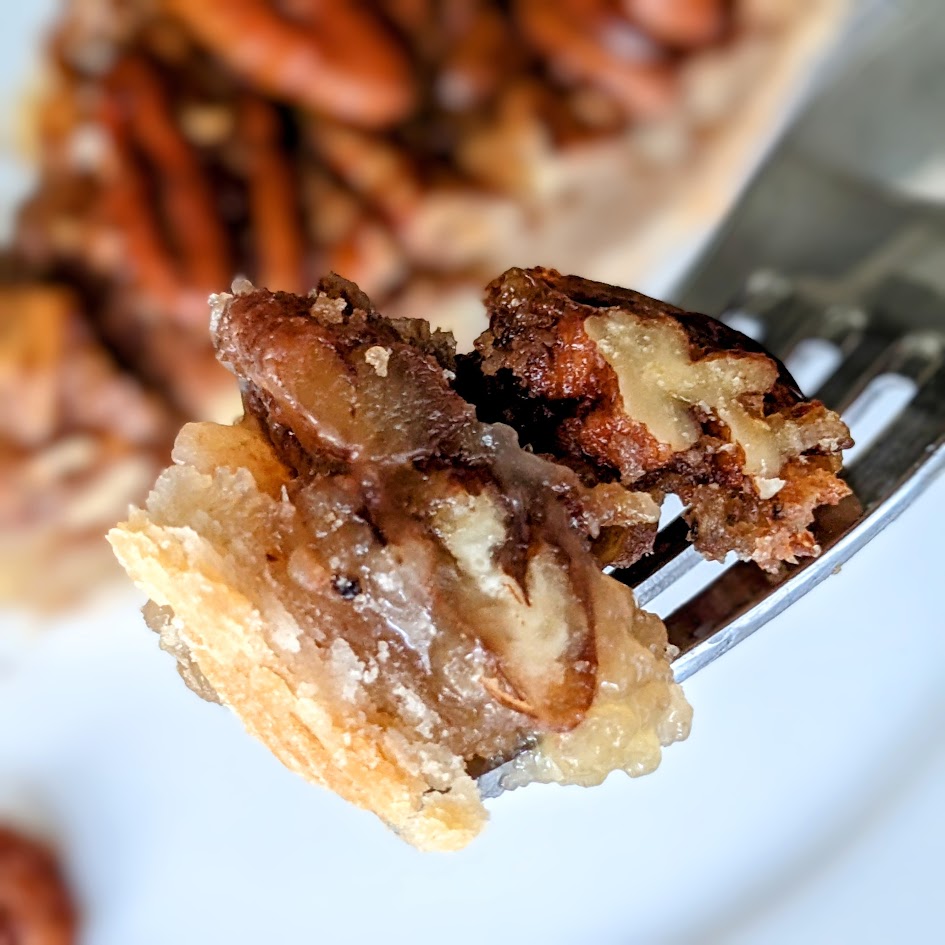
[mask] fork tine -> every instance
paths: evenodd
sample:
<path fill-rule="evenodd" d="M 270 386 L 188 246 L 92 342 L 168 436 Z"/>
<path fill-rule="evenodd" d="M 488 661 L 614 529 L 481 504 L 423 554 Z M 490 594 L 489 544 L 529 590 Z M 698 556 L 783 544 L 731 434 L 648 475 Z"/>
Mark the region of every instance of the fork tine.
<path fill-rule="evenodd" d="M 635 597 L 642 607 L 699 563 L 701 559 L 688 540 L 689 526 L 680 515 L 660 531 L 656 539 L 653 552 L 642 558 L 630 568 L 612 570 L 611 576 L 634 589 Z"/>
<path fill-rule="evenodd" d="M 817 327 L 819 312 L 804 298 L 795 296 L 782 304 L 763 313 L 761 317 L 761 332 L 758 340 L 770 352 L 782 362 L 786 360 L 802 340 L 817 336 Z"/>
<path fill-rule="evenodd" d="M 912 400 L 888 427 L 886 432 L 852 465 L 845 478 L 868 510 L 884 500 L 911 468 L 921 466 L 923 459 L 945 439 L 945 338 L 937 340 L 938 350 L 932 344 L 925 352 L 914 346 L 917 341 L 920 346 L 924 340 L 912 336 L 906 339 L 897 372 L 916 380 L 921 385 Z"/>
<path fill-rule="evenodd" d="M 906 335 L 893 346 L 887 370 L 915 381 L 919 388 L 920 402 L 925 402 L 929 389 L 935 387 L 934 373 L 940 370 L 945 352 L 945 335 L 938 332 L 916 331 Z"/>
<path fill-rule="evenodd" d="M 884 366 L 884 358 L 889 348 L 889 340 L 887 336 L 873 331 L 866 331 L 857 339 L 838 367 L 814 394 L 815 399 L 821 400 L 828 408 L 843 413 L 873 378 L 882 373 Z"/>
<path fill-rule="evenodd" d="M 729 310 L 729 314 L 745 315 L 759 323 L 757 339 L 770 352 L 783 361 L 790 355 L 800 342 L 809 339 L 822 339 L 843 347 L 859 336 L 868 325 L 869 317 L 861 307 L 854 305 L 829 305 L 826 309 L 819 301 L 800 291 L 785 277 L 773 271 L 761 271 L 749 279 L 749 285 L 741 298 Z"/>

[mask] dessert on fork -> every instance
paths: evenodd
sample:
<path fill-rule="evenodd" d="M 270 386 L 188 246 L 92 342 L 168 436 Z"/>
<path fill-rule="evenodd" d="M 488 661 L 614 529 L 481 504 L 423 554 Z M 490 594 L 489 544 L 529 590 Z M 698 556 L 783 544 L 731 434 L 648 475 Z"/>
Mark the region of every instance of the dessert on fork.
<path fill-rule="evenodd" d="M 471 355 L 456 355 L 452 337 L 420 319 L 385 319 L 353 283 L 328 275 L 307 296 L 257 289 L 243 279 L 212 299 L 211 333 L 218 358 L 238 377 L 245 413 L 236 424 L 189 423 L 177 437 L 173 465 L 161 475 L 145 506 L 109 534 L 118 558 L 150 599 L 145 614 L 190 687 L 206 698 L 230 706 L 287 766 L 379 815 L 406 840 L 424 849 L 455 849 L 472 840 L 487 819 L 475 778 L 502 764 L 505 788 L 543 781 L 592 785 L 616 769 L 638 776 L 657 767 L 662 747 L 687 736 L 692 713 L 672 675 L 672 651 L 660 619 L 637 608 L 631 591 L 603 571 L 606 564 L 629 565 L 651 548 L 663 495 L 677 491 L 692 503 L 694 527 L 711 555 L 733 550 L 764 565 L 818 551 L 808 529 L 816 505 L 836 503 L 848 491 L 835 474 L 849 433 L 834 413 L 803 400 L 782 367 L 746 339 L 714 322 L 625 290 L 538 269 L 506 272 L 486 292 L 491 324 Z"/>

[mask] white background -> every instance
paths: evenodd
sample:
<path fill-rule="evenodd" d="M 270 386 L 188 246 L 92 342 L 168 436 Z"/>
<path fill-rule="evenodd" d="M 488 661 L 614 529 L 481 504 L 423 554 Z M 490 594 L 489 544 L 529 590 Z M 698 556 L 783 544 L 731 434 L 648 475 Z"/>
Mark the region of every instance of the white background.
<path fill-rule="evenodd" d="M 667 945 L 926 942 L 943 940 L 939 913 L 945 822 L 940 800 L 945 783 L 945 620 L 942 615 L 945 481 L 940 481 L 915 507 L 818 590 L 686 685 L 697 715 L 690 741 L 670 748 L 657 774 L 635 782 L 618 775 L 594 791 L 537 785 L 491 802 L 492 824 L 466 852 L 423 856 L 404 846 L 372 817 L 290 775 L 221 708 L 203 703 L 187 691 L 141 620 L 131 591 L 100 601 L 81 616 L 40 629 L 14 613 L 0 621 L 0 809 L 48 833 L 60 847 L 85 911 L 87 945 L 328 942 L 586 942 Z M 33 27 L 49 4 L 5 4 L 0 19 L 0 93 L 4 122 L 33 50 Z M 0 165 L 0 187 L 10 188 L 9 163 Z"/>

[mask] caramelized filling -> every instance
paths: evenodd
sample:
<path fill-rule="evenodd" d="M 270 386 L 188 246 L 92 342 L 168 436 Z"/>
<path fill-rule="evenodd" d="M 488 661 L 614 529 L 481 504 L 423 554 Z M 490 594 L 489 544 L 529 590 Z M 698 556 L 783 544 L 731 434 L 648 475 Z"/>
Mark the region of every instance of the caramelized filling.
<path fill-rule="evenodd" d="M 221 360 L 239 379 L 246 414 L 237 425 L 188 424 L 177 438 L 173 466 L 161 476 L 146 505 L 109 536 L 121 561 L 152 598 L 146 614 L 189 685 L 203 697 L 232 706 L 286 764 L 376 812 L 418 846 L 454 847 L 467 842 L 486 818 L 472 778 L 514 758 L 504 775 L 509 788 L 534 780 L 595 784 L 616 768 L 638 775 L 654 768 L 662 746 L 686 736 L 691 713 L 672 677 L 665 631 L 658 619 L 637 610 L 631 593 L 602 572 L 598 553 L 628 553 L 612 534 L 654 529 L 659 510 L 651 498 L 614 483 L 586 486 L 572 469 L 522 449 L 511 427 L 483 422 L 452 387 L 456 366 L 451 338 L 418 321 L 382 319 L 354 285 L 330 276 L 306 297 L 256 290 L 245 282 L 213 300 L 212 333 Z"/>
<path fill-rule="evenodd" d="M 350 284 L 327 279 L 310 298 L 242 290 L 215 302 L 214 331 L 221 359 L 242 378 L 247 415 L 242 436 L 256 423 L 287 472 L 279 486 L 292 509 L 292 534 L 269 551 L 271 571 L 284 561 L 286 584 L 301 591 L 286 602 L 309 640 L 337 655 L 349 653 L 368 702 L 382 715 L 399 717 L 474 766 L 511 757 L 543 732 L 568 732 L 583 723 L 598 688 L 598 620 L 591 596 L 602 578 L 585 536 L 600 526 L 591 517 L 596 504 L 572 472 L 521 450 L 511 429 L 483 424 L 449 386 L 452 350 L 434 335 L 418 339 L 416 326 L 382 320 Z M 639 520 L 652 520 L 655 506 L 637 502 Z"/>

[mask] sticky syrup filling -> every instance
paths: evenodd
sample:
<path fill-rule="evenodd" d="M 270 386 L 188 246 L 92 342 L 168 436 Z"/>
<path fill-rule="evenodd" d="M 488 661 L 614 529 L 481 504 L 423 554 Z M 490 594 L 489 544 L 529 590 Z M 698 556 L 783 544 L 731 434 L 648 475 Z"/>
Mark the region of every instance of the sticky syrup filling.
<path fill-rule="evenodd" d="M 168 478 L 192 477 L 189 487 L 215 494 L 212 479 L 242 477 L 240 509 L 213 509 L 217 521 L 238 515 L 251 535 L 266 535 L 266 548 L 234 547 L 228 535 L 215 535 L 222 555 L 251 556 L 260 586 L 251 593 L 275 595 L 297 629 L 287 638 L 272 627 L 270 644 L 293 681 L 326 676 L 340 701 L 367 726 L 378 725 L 447 749 L 474 776 L 512 758 L 507 787 L 536 780 L 594 784 L 615 768 L 639 775 L 657 766 L 661 746 L 686 736 L 691 713 L 669 671 L 665 631 L 657 618 L 637 610 L 630 591 L 602 573 L 589 545 L 616 506 L 582 485 L 573 472 L 521 449 L 511 428 L 477 422 L 473 409 L 449 388 L 449 352 L 440 339 L 409 337 L 416 327 L 390 322 L 373 314 L 351 286 L 338 282 L 307 298 L 239 288 L 239 293 L 216 298 L 213 327 L 220 358 L 239 377 L 247 415 L 233 428 L 202 424 L 184 427 Z M 186 633 L 166 611 L 153 613 L 168 646 L 187 664 Z M 655 521 L 657 507 L 647 496 L 622 503 L 630 524 Z M 201 671 L 192 665 L 184 677 L 199 691 Z M 160 482 L 148 511 L 160 516 Z"/>

